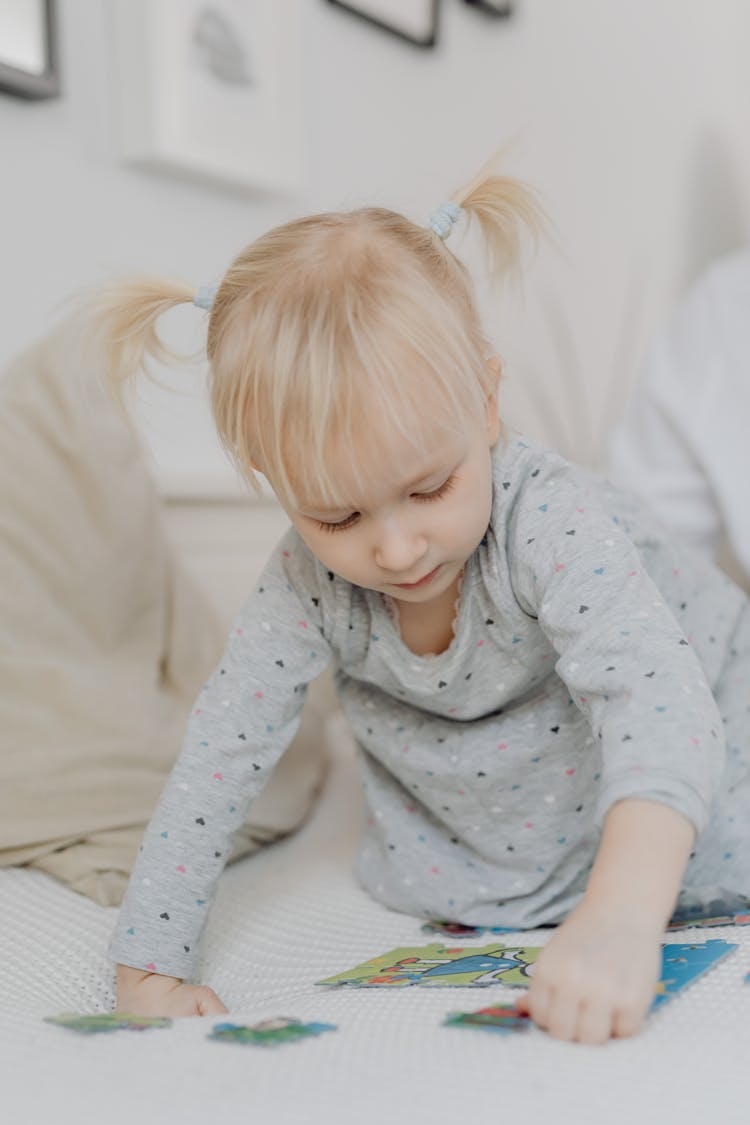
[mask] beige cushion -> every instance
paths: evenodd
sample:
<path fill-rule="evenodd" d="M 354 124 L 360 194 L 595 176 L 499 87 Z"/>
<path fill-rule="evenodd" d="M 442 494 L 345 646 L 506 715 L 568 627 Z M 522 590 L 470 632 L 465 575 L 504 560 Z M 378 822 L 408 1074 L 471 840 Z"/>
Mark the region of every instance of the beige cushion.
<path fill-rule="evenodd" d="M 26 865 L 45 870 L 103 905 L 119 904 L 141 836 L 178 750 L 190 704 L 221 653 L 224 638 L 214 610 L 180 564 L 164 531 L 161 504 L 135 432 L 99 384 L 100 361 L 75 320 L 67 321 L 14 362 L 0 381 L 0 866 Z M 321 693 L 311 692 L 300 732 L 254 806 L 248 823 L 237 833 L 230 862 L 294 829 L 304 819 L 322 779 L 326 761 L 323 733 L 326 706 Z"/>

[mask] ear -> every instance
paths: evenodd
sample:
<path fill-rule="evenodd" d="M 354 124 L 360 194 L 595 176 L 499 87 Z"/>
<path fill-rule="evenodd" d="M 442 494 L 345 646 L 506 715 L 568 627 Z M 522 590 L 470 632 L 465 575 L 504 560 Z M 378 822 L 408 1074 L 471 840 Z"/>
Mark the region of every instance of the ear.
<path fill-rule="evenodd" d="M 486 362 L 492 376 L 492 390 L 487 399 L 487 423 L 488 439 L 490 447 L 494 447 L 500 435 L 500 421 L 498 409 L 498 394 L 499 382 L 502 375 L 502 365 L 498 356 L 490 356 Z"/>

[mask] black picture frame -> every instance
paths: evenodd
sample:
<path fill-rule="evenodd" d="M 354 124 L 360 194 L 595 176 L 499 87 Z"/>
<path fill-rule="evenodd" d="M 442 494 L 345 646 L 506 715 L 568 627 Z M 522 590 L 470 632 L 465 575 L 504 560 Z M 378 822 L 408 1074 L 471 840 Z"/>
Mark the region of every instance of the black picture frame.
<path fill-rule="evenodd" d="M 465 4 L 478 9 L 491 16 L 507 18 L 512 15 L 513 9 L 513 4 L 512 0 L 465 0 Z"/>
<path fill-rule="evenodd" d="M 328 3 L 392 34 L 416 47 L 432 49 L 437 43 L 438 17 L 438 0 L 423 0 L 428 24 L 426 34 L 420 37 L 409 34 L 403 27 L 389 20 L 384 12 L 381 18 L 377 13 L 377 0 L 363 0 L 362 4 L 354 0 L 327 0 Z"/>
<path fill-rule="evenodd" d="M 0 7 L 0 91 L 20 98 L 37 100 L 58 97 L 61 89 L 57 32 L 56 0 L 38 0 L 41 6 L 40 57 L 44 58 L 44 67 L 41 72 L 33 71 L 14 65 L 3 56 L 1 46 L 3 42 L 2 11 Z"/>

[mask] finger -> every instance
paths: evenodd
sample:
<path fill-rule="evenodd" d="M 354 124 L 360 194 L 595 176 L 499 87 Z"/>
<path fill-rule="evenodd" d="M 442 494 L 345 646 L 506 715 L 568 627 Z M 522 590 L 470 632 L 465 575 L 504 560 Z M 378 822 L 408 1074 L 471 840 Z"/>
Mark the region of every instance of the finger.
<path fill-rule="evenodd" d="M 615 1011 L 613 1021 L 613 1034 L 618 1037 L 628 1037 L 637 1034 L 642 1025 L 649 1007 L 648 1001 L 637 1005 L 630 1005 Z"/>
<path fill-rule="evenodd" d="M 161 1014 L 168 1015 L 179 1019 L 214 1014 L 224 1011 L 223 1007 L 214 1007 L 216 1003 L 220 1003 L 215 995 L 213 1001 L 208 994 L 213 991 L 202 986 L 183 986 L 161 1001 Z"/>
<path fill-rule="evenodd" d="M 580 1002 L 570 995 L 557 991 L 547 1013 L 546 1026 L 547 1030 L 553 1037 L 563 1040 L 570 1041 L 575 1038 L 580 1016 Z"/>
<path fill-rule="evenodd" d="M 611 1003 L 592 1001 L 581 1005 L 575 1033 L 575 1040 L 583 1044 L 594 1045 L 600 1045 L 608 1041 L 612 1034 L 613 1028 L 613 1011 Z"/>
<path fill-rule="evenodd" d="M 530 989 L 526 997 L 526 1012 L 539 1027 L 546 1029 L 549 1011 L 553 1001 L 554 994 L 550 988 L 536 981 Z"/>
<path fill-rule="evenodd" d="M 529 1014 L 529 996 L 528 991 L 525 991 L 519 995 L 515 1002 L 515 1006 L 519 1013 L 525 1014 Z"/>
<path fill-rule="evenodd" d="M 203 1016 L 221 1014 L 226 1014 L 228 1010 L 221 1001 L 214 991 L 208 987 L 202 986 L 197 990 L 196 1001 L 196 1008 L 198 1016 Z"/>

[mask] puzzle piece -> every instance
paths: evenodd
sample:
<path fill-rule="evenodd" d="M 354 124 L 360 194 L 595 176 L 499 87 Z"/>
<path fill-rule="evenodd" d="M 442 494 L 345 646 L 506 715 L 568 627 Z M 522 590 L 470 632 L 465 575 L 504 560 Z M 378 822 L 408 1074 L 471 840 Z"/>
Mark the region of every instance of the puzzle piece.
<path fill-rule="evenodd" d="M 223 1023 L 215 1025 L 207 1038 L 224 1042 L 236 1042 L 266 1047 L 278 1045 L 314 1036 L 337 1029 L 336 1025 L 315 1022 L 303 1023 L 296 1019 L 285 1017 L 278 1017 L 250 1025 Z"/>
<path fill-rule="evenodd" d="M 740 947 L 736 944 L 729 943 L 716 938 L 703 943 L 693 944 L 667 944 L 662 947 L 662 971 L 651 1010 L 660 1006 L 672 996 L 703 975 L 729 954 Z"/>
<path fill-rule="evenodd" d="M 444 1024 L 450 1026 L 469 1026 L 504 1034 L 528 1030 L 531 1024 L 530 1018 L 527 1013 L 519 1013 L 512 1005 L 493 1005 L 471 1012 L 450 1013 L 445 1019 Z"/>
<path fill-rule="evenodd" d="M 350 970 L 318 982 L 318 984 L 358 987 L 404 987 L 417 984 L 423 987 L 448 986 L 480 986 L 501 983 L 512 985 L 523 985 L 528 983 L 529 970 L 541 947 L 507 947 L 498 943 L 481 947 L 455 948 L 436 943 L 421 947 L 403 947 L 369 960 Z"/>
<path fill-rule="evenodd" d="M 517 928 L 503 927 L 468 926 L 455 922 L 433 920 L 423 924 L 421 928 L 422 932 L 438 934 L 447 937 L 460 938 L 480 936 L 486 933 L 495 934 L 520 932 Z"/>
<path fill-rule="evenodd" d="M 365 988 L 370 987 L 478 987 L 496 984 L 527 987 L 533 972 L 533 966 L 543 947 L 504 946 L 500 943 L 479 947 L 450 947 L 436 943 L 423 947 L 403 947 L 373 958 L 349 970 L 317 982 L 321 985 Z M 652 1008 L 658 1007 L 671 996 L 702 975 L 739 946 L 715 939 L 699 944 L 667 944 L 662 946 L 662 970 Z"/>
<path fill-rule="evenodd" d="M 676 919 L 668 925 L 667 930 L 671 931 L 695 928 L 710 928 L 722 926 L 743 926 L 750 925 L 750 913 L 736 913 L 738 914 L 719 915 L 711 917 L 699 917 L 692 919 L 685 917 Z"/>
<path fill-rule="evenodd" d="M 45 1017 L 43 1021 L 58 1025 L 80 1033 L 89 1033 L 108 1032 L 122 1030 L 133 1030 L 140 1031 L 152 1028 L 163 1028 L 172 1026 L 172 1020 L 168 1018 L 135 1016 L 127 1013 L 82 1014 L 76 1013 L 64 1013 L 58 1016 Z"/>
<path fill-rule="evenodd" d="M 516 933 L 523 932 L 517 928 L 497 926 L 471 926 L 449 921 L 431 920 L 421 926 L 421 932 L 455 938 L 470 938 L 490 934 Z M 688 917 L 687 915 L 674 918 L 667 927 L 669 932 L 698 928 L 713 928 L 723 926 L 743 926 L 750 925 L 750 913 L 730 913 L 721 915 Z"/>

